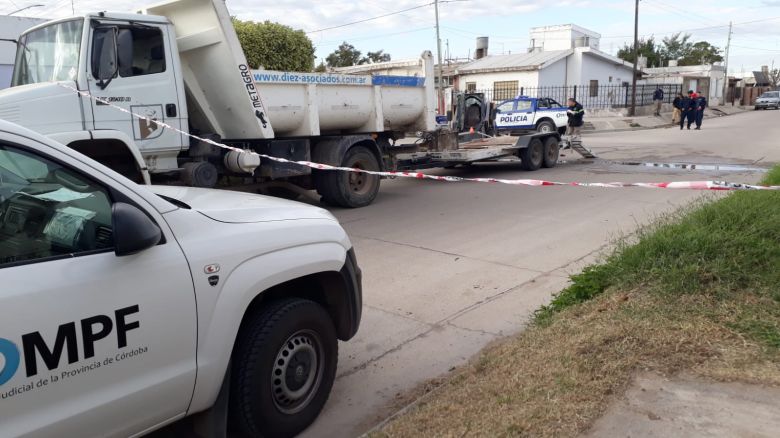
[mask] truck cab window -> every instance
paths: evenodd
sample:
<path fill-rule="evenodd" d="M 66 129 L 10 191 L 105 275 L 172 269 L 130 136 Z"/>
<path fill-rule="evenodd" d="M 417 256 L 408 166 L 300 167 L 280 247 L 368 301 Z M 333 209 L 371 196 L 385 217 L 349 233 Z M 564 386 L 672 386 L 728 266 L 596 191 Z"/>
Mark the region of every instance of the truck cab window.
<path fill-rule="evenodd" d="M 129 30 L 132 38 L 129 39 L 132 45 L 132 64 L 129 69 L 130 75 L 136 76 L 161 73 L 166 70 L 166 65 L 162 31 L 158 28 L 148 27 L 131 27 Z M 120 62 L 120 69 L 124 70 Z"/>
<path fill-rule="evenodd" d="M 117 32 L 118 73 L 120 77 L 130 77 L 161 73 L 166 71 L 166 62 L 162 31 L 158 28 L 145 26 L 120 27 Z M 93 37 L 93 59 L 100 55 L 99 49 L 100 43 L 104 38 L 102 33 L 107 31 L 102 28 L 97 28 Z M 93 70 L 93 76 L 97 77 L 97 72 Z"/>
<path fill-rule="evenodd" d="M 75 172 L 37 155 L 9 146 L 0 145 L 0 268 L 10 264 L 26 263 L 66 256 L 76 256 L 113 248 L 113 239 L 111 215 L 111 201 L 106 190 Z"/>

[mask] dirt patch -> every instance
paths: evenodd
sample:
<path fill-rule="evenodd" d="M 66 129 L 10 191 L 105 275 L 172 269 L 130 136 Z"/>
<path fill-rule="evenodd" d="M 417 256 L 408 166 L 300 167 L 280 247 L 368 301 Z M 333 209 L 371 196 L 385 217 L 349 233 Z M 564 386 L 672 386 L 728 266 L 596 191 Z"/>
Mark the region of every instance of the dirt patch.
<path fill-rule="evenodd" d="M 604 436 L 642 438 L 678 436 L 693 437 L 776 437 L 780 428 L 780 407 L 777 403 L 780 398 L 780 388 L 738 383 L 724 383 L 705 380 L 689 376 L 670 379 L 651 373 L 642 373 L 635 380 L 624 396 L 614 403 L 583 437 L 606 437 Z"/>

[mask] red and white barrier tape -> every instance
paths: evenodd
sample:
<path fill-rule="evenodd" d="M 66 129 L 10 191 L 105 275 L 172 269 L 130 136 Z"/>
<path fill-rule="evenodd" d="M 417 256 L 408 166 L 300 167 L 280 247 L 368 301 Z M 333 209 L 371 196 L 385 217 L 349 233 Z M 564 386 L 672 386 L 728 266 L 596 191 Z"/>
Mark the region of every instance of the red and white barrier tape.
<path fill-rule="evenodd" d="M 474 182 L 529 186 L 568 186 L 602 188 L 625 188 L 630 187 L 653 188 L 732 191 L 737 190 L 780 190 L 780 186 L 767 186 L 736 183 L 721 181 L 690 181 L 647 183 L 642 182 L 634 183 L 614 182 L 606 183 L 560 182 L 532 179 L 467 178 L 463 177 L 431 175 L 420 172 L 390 171 L 373 171 L 361 169 L 336 166 L 306 161 L 293 161 L 227 145 L 194 135 L 157 120 L 153 120 L 148 117 L 136 114 L 129 110 L 116 105 L 106 100 L 92 95 L 88 92 L 79 90 L 66 84 L 58 83 L 61 87 L 68 89 L 88 98 L 126 113 L 136 118 L 145 120 L 149 123 L 154 123 L 159 126 L 223 149 L 251 154 L 272 161 L 309 167 L 313 169 L 352 172 L 388 177 L 395 177 L 433 180 L 451 182 Z"/>

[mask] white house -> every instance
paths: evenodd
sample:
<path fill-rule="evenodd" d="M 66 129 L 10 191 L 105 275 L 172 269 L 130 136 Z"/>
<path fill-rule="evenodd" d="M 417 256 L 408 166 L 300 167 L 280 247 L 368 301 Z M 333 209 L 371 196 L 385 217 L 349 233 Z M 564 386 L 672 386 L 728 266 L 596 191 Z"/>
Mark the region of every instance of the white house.
<path fill-rule="evenodd" d="M 0 16 L 0 89 L 6 88 L 10 85 L 16 52 L 16 45 L 8 40 L 16 40 L 22 32 L 47 20 L 35 18 L 11 16 Z"/>
<path fill-rule="evenodd" d="M 722 100 L 724 84 L 726 77 L 725 66 L 714 64 L 716 65 L 678 66 L 673 65 L 668 67 L 650 68 L 642 69 L 645 76 L 644 80 L 648 83 L 659 84 L 668 84 L 679 85 L 683 91 L 692 90 L 696 91 L 701 94 L 705 95 L 712 106 L 719 105 Z"/>
<path fill-rule="evenodd" d="M 532 95 L 538 92 L 548 95 L 554 94 L 552 88 L 558 87 L 561 95 L 556 97 L 563 100 L 564 95 L 573 93 L 574 86 L 578 86 L 578 96 L 599 99 L 599 105 L 608 106 L 625 102 L 625 86 L 631 82 L 633 65 L 599 50 L 599 34 L 572 24 L 532 28 L 530 32 L 531 44 L 528 53 L 487 56 L 458 68 L 455 86 L 462 91 L 472 90 L 490 92 L 494 101 L 511 98 L 520 93 Z"/>

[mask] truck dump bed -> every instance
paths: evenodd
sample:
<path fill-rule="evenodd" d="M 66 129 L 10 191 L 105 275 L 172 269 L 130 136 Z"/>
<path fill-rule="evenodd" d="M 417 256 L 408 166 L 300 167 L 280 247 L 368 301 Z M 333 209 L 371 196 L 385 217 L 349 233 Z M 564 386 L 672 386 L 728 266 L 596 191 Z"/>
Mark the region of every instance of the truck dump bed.
<path fill-rule="evenodd" d="M 262 139 L 391 131 L 410 132 L 435 130 L 436 108 L 432 55 L 424 51 L 420 61 L 424 76 L 368 76 L 250 70 L 223 0 L 171 0 L 142 9 L 141 13 L 166 16 L 175 28 L 191 124 L 203 132 L 214 132 L 227 139 Z"/>

